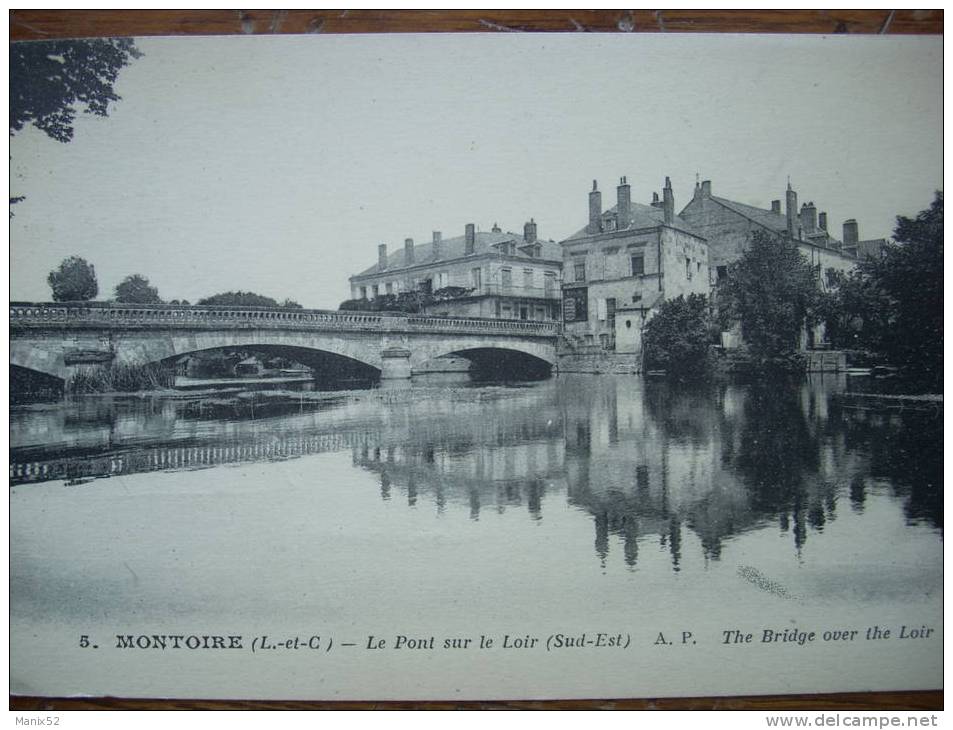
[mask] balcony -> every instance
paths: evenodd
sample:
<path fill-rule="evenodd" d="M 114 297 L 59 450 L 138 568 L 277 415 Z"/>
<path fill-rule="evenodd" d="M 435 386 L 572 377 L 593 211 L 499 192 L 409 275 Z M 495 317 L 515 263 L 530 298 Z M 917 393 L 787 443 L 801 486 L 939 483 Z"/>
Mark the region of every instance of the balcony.
<path fill-rule="evenodd" d="M 560 289 L 557 283 L 550 287 L 530 287 L 514 285 L 507 285 L 494 282 L 484 284 L 480 287 L 471 290 L 466 296 L 503 296 L 519 298 L 530 298 L 552 300 L 558 300 L 560 296 Z"/>

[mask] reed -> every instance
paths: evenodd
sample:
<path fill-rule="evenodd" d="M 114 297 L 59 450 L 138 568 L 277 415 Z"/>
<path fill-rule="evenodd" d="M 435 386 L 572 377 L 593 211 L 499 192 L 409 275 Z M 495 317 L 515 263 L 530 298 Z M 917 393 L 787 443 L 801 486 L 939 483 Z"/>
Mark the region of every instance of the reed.
<path fill-rule="evenodd" d="M 114 392 L 135 392 L 170 388 L 174 386 L 174 371 L 168 367 L 153 363 L 113 363 L 107 366 L 82 368 L 69 376 L 66 383 L 66 391 L 71 394 L 80 394 Z"/>

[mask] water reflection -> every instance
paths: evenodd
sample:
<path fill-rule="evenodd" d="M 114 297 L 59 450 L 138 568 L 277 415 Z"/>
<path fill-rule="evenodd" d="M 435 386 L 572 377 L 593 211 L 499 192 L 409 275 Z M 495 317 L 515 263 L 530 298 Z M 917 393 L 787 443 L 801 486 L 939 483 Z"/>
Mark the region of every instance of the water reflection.
<path fill-rule="evenodd" d="M 789 549 L 798 553 L 846 509 L 861 516 L 874 495 L 899 502 L 910 524 L 942 527 L 941 451 L 943 414 L 934 408 L 887 410 L 852 403 L 844 378 L 816 378 L 806 382 L 719 385 L 694 390 L 634 377 L 562 376 L 554 380 L 517 387 L 494 385 L 460 388 L 419 382 L 411 388 L 303 396 L 275 393 L 216 398 L 83 399 L 63 404 L 14 408 L 11 418 L 11 484 L 64 479 L 77 486 L 94 478 L 170 469 L 202 469 L 237 463 L 296 458 L 329 451 L 350 451 L 354 468 L 374 474 L 382 501 L 442 514 L 452 507 L 464 508 L 472 520 L 513 509 L 525 512 L 531 523 L 545 520 L 547 510 L 566 509 L 590 516 L 595 556 L 602 566 L 618 548 L 626 565 L 635 568 L 647 544 L 665 549 L 673 570 L 680 571 L 690 533 L 708 561 L 720 559 L 727 541 L 755 529 L 775 528 L 788 537 Z"/>

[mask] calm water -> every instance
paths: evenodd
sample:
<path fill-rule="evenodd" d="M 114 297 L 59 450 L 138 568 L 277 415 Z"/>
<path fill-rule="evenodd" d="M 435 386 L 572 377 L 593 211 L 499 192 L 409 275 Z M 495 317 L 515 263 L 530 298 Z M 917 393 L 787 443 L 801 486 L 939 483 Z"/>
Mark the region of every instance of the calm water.
<path fill-rule="evenodd" d="M 578 625 L 581 616 L 655 630 L 678 614 L 700 631 L 757 616 L 787 621 L 825 621 L 831 615 L 871 621 L 939 621 L 942 592 L 942 411 L 934 407 L 872 410 L 850 398 L 844 377 L 823 377 L 801 383 L 683 388 L 648 379 L 581 375 L 510 386 L 432 378 L 394 389 L 314 394 L 259 394 L 236 398 L 98 398 L 13 408 L 11 430 L 11 613 L 15 634 L 70 621 L 109 632 L 170 622 L 257 626 L 265 618 L 291 629 L 316 620 L 360 636 L 374 631 L 427 630 L 429 616 L 471 632 L 486 624 L 538 630 L 541 625 Z M 939 643 L 917 672 L 938 676 Z M 28 663 L 29 650 L 14 639 L 14 656 Z"/>

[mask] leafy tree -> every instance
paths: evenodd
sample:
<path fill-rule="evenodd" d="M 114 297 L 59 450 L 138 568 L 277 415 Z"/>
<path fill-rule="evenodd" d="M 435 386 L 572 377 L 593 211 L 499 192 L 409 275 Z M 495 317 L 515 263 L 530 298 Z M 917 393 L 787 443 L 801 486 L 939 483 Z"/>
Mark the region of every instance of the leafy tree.
<path fill-rule="evenodd" d="M 728 275 L 718 289 L 719 313 L 723 325 L 727 320 L 740 322 L 742 336 L 753 354 L 762 364 L 792 355 L 798 349 L 800 334 L 804 325 L 812 325 L 816 322 L 822 306 L 822 296 L 815 271 L 798 250 L 796 242 L 762 232 L 756 232 L 752 237 L 750 246 L 740 259 L 729 266 Z"/>
<path fill-rule="evenodd" d="M 115 298 L 117 302 L 126 303 L 130 303 L 153 304 L 162 302 L 156 287 L 151 286 L 148 279 L 138 274 L 134 274 L 126 277 L 120 284 L 115 287 Z"/>
<path fill-rule="evenodd" d="M 275 299 L 252 292 L 236 291 L 229 291 L 198 300 L 197 304 L 202 305 L 264 307 L 298 309 L 302 308 L 300 304 L 290 299 L 286 299 L 283 303 L 279 304 Z"/>
<path fill-rule="evenodd" d="M 642 336 L 644 358 L 647 369 L 664 369 L 669 374 L 680 379 L 699 378 L 707 372 L 709 364 L 708 352 L 711 339 L 711 330 L 707 299 L 703 295 L 693 294 L 686 298 L 682 296 L 664 301 L 656 313 L 645 325 Z"/>
<path fill-rule="evenodd" d="M 914 218 L 898 217 L 893 242 L 886 246 L 881 258 L 861 261 L 856 271 L 841 279 L 831 302 L 832 341 L 841 346 L 867 349 L 891 363 L 932 379 L 936 385 L 941 382 L 943 334 L 942 319 L 943 209 L 943 193 L 938 191 L 930 207 L 922 211 Z"/>
<path fill-rule="evenodd" d="M 131 38 L 107 38 L 19 42 L 10 44 L 10 136 L 32 124 L 53 139 L 65 143 L 73 139 L 76 108 L 83 108 L 84 112 L 106 117 L 110 103 L 120 99 L 113 87 L 121 68 L 142 55 Z M 10 196 L 10 205 L 21 202 L 25 196 Z"/>
<path fill-rule="evenodd" d="M 53 300 L 58 302 L 69 301 L 87 301 L 95 298 L 99 292 L 94 267 L 84 259 L 77 256 L 72 256 L 62 261 L 58 268 L 49 274 L 47 280 L 52 290 Z"/>
<path fill-rule="evenodd" d="M 31 123 L 53 139 L 65 143 L 72 139 L 77 108 L 99 116 L 107 116 L 109 103 L 120 100 L 113 87 L 121 68 L 142 55 L 131 38 L 105 38 L 97 39 L 63 40 L 36 42 L 19 42 L 10 44 L 10 136 Z"/>

